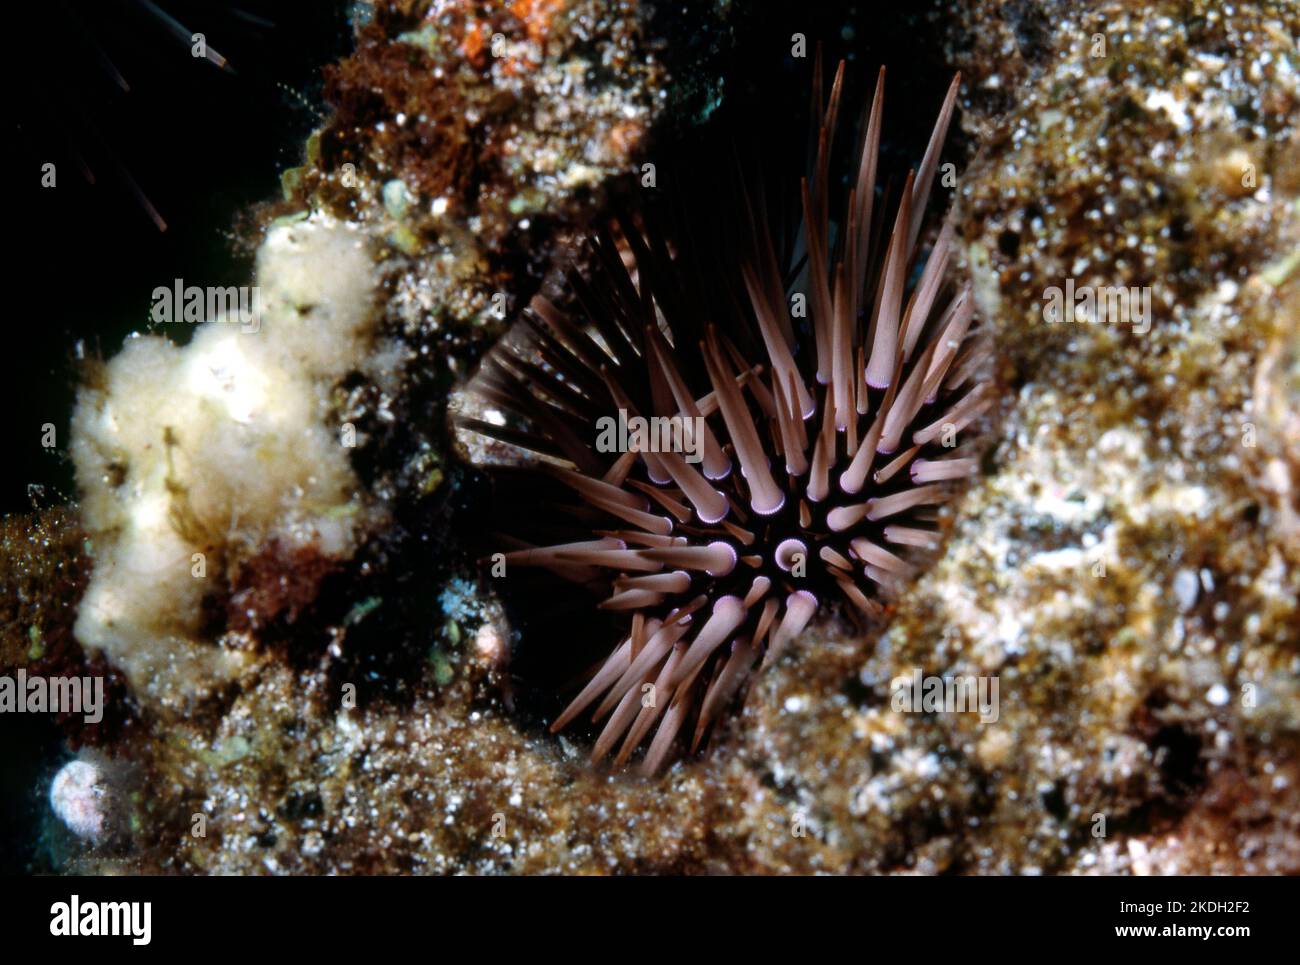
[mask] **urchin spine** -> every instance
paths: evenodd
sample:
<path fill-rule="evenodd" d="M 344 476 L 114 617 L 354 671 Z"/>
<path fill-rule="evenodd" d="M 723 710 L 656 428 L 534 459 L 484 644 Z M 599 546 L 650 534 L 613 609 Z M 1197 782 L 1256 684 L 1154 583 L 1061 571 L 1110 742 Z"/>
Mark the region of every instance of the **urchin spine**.
<path fill-rule="evenodd" d="M 845 71 L 841 63 L 825 105 L 815 86 L 816 160 L 800 191 L 811 324 L 795 329 L 786 306 L 792 270 L 782 270 L 770 233 L 746 198 L 743 216 L 750 227 L 738 265 L 736 311 L 714 318 L 691 312 L 665 288 L 681 265 L 666 240 L 628 221 L 593 239 L 591 276 L 572 278 L 578 309 L 572 314 L 539 297 L 525 312 L 519 330 L 487 356 L 473 389 L 484 402 L 514 415 L 515 426 L 465 418 L 462 426 L 535 454 L 528 485 L 557 484 L 579 502 L 565 508 L 581 538 L 545 545 L 514 543 L 503 558 L 515 565 L 538 567 L 603 594 L 602 608 L 629 613 L 628 633 L 551 728 L 561 730 L 594 704 L 593 720 L 607 719 L 591 756 L 623 765 L 657 724 L 641 769 L 656 773 L 671 759 L 678 735 L 693 720 L 692 753 L 761 662 L 765 667 L 786 650 L 835 590 L 870 619 L 917 571 L 918 557 L 937 547 L 936 510 L 977 467 L 969 445 L 954 451 L 951 443 L 993 402 L 984 370 L 992 348 L 976 326 L 968 285 L 943 298 L 953 231 L 944 225 L 914 288 L 906 290 L 932 182 L 959 86 L 953 79 L 920 168 L 908 177 L 890 222 L 873 209 L 883 101 L 883 69 L 868 113 L 854 180 L 832 232 L 830 156 Z M 676 448 L 641 444 L 610 459 L 591 444 L 597 423 L 617 413 L 619 418 L 667 417 L 696 425 L 690 462 Z"/>

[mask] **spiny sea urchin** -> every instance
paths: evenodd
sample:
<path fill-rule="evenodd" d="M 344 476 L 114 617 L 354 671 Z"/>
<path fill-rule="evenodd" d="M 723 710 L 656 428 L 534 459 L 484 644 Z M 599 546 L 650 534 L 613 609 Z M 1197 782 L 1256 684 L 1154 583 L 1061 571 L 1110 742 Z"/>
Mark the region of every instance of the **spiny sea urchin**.
<path fill-rule="evenodd" d="M 656 725 L 641 770 L 654 774 L 672 758 L 679 733 L 690 724 L 692 754 L 759 664 L 766 667 L 804 630 L 821 603 L 840 595 L 866 618 L 876 618 L 938 541 L 937 509 L 978 466 L 971 443 L 955 440 L 992 402 L 986 372 L 990 341 L 974 327 L 970 289 L 945 281 L 953 229 L 943 225 L 913 286 L 923 217 L 958 88 L 954 78 L 919 170 L 909 175 L 891 218 L 874 190 L 881 133 L 883 69 L 851 158 L 857 174 L 845 192 L 834 188 L 829 166 L 844 74 L 842 63 L 826 100 L 814 79 L 815 143 L 796 214 L 785 225 L 761 194 L 740 190 L 728 244 L 701 242 L 698 231 L 667 228 L 652 205 L 596 234 L 590 243 L 590 271 L 570 276 L 574 308 L 565 312 L 540 296 L 523 312 L 521 324 L 487 356 L 471 389 L 484 403 L 509 413 L 510 421 L 463 418 L 462 427 L 540 456 L 523 466 L 492 466 L 509 536 L 497 563 L 541 568 L 605 596 L 599 607 L 630 614 L 627 633 L 551 728 L 559 731 L 594 704 L 593 720 L 606 719 L 591 756 L 623 765 Z M 538 512 L 558 490 L 560 513 Z M 539 544 L 513 538 L 529 531 L 548 534 Z"/>

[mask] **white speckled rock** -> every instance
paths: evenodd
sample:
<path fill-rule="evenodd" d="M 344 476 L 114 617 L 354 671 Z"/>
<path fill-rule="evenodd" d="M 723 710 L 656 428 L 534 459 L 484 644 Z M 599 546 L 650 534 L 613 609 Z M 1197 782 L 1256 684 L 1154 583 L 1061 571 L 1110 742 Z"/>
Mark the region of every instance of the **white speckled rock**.
<path fill-rule="evenodd" d="M 49 796 L 51 805 L 55 813 L 70 830 L 79 837 L 97 842 L 105 836 L 109 823 L 106 817 L 106 807 L 110 798 L 103 775 L 95 764 L 80 758 L 69 762 L 59 771 L 52 783 Z"/>

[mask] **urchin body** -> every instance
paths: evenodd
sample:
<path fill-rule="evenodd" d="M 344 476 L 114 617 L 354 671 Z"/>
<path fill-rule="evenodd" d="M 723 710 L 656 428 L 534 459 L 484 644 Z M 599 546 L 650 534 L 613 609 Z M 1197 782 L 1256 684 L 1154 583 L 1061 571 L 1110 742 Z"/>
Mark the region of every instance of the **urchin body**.
<path fill-rule="evenodd" d="M 990 347 L 973 323 L 971 291 L 945 279 L 952 231 L 941 229 L 913 286 L 921 222 L 958 86 L 952 84 L 921 167 L 908 178 L 892 213 L 873 212 L 883 90 L 883 71 L 853 159 L 858 177 L 831 217 L 829 162 L 843 75 L 842 64 L 826 104 L 814 90 L 818 137 L 812 172 L 801 184 L 801 230 L 784 267 L 759 205 L 744 196 L 739 214 L 747 230 L 728 264 L 735 295 L 703 292 L 695 303 L 684 289 L 690 245 L 663 237 L 648 219 L 620 224 L 592 240 L 592 271 L 572 278 L 576 310 L 564 313 L 546 300 L 533 300 L 517 332 L 489 355 L 473 387 L 481 399 L 516 418 L 505 427 L 469 418 L 463 426 L 542 456 L 523 469 L 497 472 L 516 489 L 516 513 L 536 515 L 537 501 L 559 490 L 560 527 L 575 538 L 526 544 L 510 537 L 506 565 L 539 567 L 601 594 L 600 607 L 629 614 L 625 636 L 551 728 L 558 731 L 588 710 L 604 724 L 591 756 L 621 765 L 648 740 L 642 771 L 660 771 L 683 742 L 693 752 L 754 672 L 784 652 L 823 605 L 839 597 L 868 619 L 875 619 L 938 544 L 937 509 L 976 468 L 976 454 L 960 435 L 992 402 L 985 373 Z M 596 426 L 612 417 L 673 419 L 675 446 L 634 445 L 622 453 L 602 453 Z M 791 312 L 794 295 L 808 312 Z"/>

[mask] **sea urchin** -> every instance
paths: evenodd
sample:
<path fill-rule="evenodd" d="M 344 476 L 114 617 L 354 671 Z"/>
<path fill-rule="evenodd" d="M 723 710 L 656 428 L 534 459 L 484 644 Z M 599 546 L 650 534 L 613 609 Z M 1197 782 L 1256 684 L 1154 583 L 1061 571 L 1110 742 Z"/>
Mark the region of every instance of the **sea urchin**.
<path fill-rule="evenodd" d="M 822 604 L 840 596 L 873 621 L 938 543 L 937 509 L 978 466 L 972 444 L 956 437 L 990 405 L 989 339 L 974 326 L 970 288 L 946 281 L 952 226 L 939 229 L 923 267 L 918 264 L 924 212 L 958 89 L 954 78 L 920 167 L 908 177 L 896 203 L 877 199 L 875 184 L 881 132 L 883 69 L 850 159 L 856 173 L 842 192 L 832 186 L 831 155 L 844 71 L 842 63 L 826 99 L 814 79 L 814 142 L 791 219 L 769 214 L 780 202 L 740 187 L 730 223 L 723 243 L 701 242 L 702 230 L 669 228 L 651 205 L 591 238 L 588 272 L 570 274 L 573 306 L 564 312 L 540 296 L 523 312 L 521 322 L 485 359 L 471 393 L 509 418 L 461 418 L 461 427 L 537 455 L 522 465 L 489 467 L 502 495 L 504 542 L 495 558 L 508 566 L 539 567 L 602 594 L 601 608 L 628 614 L 628 631 L 551 729 L 559 731 L 594 704 L 593 720 L 605 720 L 591 757 L 623 765 L 654 729 L 641 768 L 654 774 L 673 758 L 679 734 L 688 734 L 692 754 L 756 669 L 771 663 L 802 632 Z M 532 543 L 516 538 L 529 530 L 550 536 Z M 557 492 L 559 512 L 543 508 Z"/>

